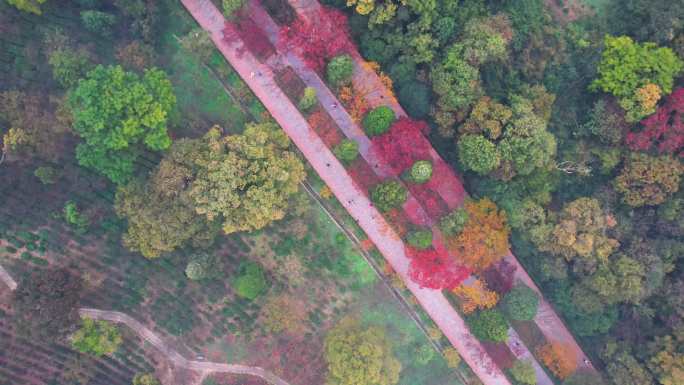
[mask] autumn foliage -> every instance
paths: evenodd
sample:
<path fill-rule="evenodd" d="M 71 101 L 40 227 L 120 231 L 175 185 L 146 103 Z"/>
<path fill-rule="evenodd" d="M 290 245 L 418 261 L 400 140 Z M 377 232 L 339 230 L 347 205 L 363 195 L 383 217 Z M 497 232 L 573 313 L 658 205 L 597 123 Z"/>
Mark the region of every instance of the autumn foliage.
<path fill-rule="evenodd" d="M 250 18 L 246 14 L 238 17 L 237 22 L 231 25 L 226 21 L 226 27 L 223 32 L 224 40 L 232 42 L 238 39 L 242 40 L 249 51 L 261 61 L 265 61 L 270 56 L 275 53 L 275 49 L 261 28 Z"/>
<path fill-rule="evenodd" d="M 347 18 L 341 11 L 326 7 L 321 7 L 320 13 L 309 20 L 298 18 L 292 25 L 283 27 L 281 31 L 281 41 L 285 42 L 288 49 L 293 49 L 301 54 L 309 67 L 319 72 L 323 71 L 328 60 L 337 55 L 351 52 L 355 49 L 350 35 Z"/>
<path fill-rule="evenodd" d="M 476 279 L 474 282 L 467 284 L 462 284 L 454 289 L 452 292 L 460 299 L 462 311 L 466 314 L 469 314 L 478 309 L 489 309 L 496 305 L 499 299 L 498 294 L 488 289 L 484 283 L 480 280 Z"/>
<path fill-rule="evenodd" d="M 661 153 L 669 153 L 678 154 L 684 147 L 684 88 L 679 88 L 670 95 L 666 103 L 659 108 L 656 113 L 641 121 L 642 130 L 638 132 L 629 132 L 626 137 L 626 143 L 633 150 L 646 151 L 654 147 Z"/>
<path fill-rule="evenodd" d="M 550 342 L 537 349 L 537 353 L 540 359 L 549 370 L 556 376 L 561 379 L 565 379 L 575 371 L 577 367 L 577 363 L 576 359 L 572 357 L 572 351 L 568 345 L 558 342 Z"/>
<path fill-rule="evenodd" d="M 458 286 L 463 280 L 469 276 L 469 270 L 465 267 L 456 263 L 454 259 L 448 255 L 447 251 L 438 251 L 433 248 L 424 250 L 420 250 L 410 247 L 406 247 L 407 255 L 411 260 L 409 271 L 409 277 L 421 286 L 433 289 L 446 289 L 451 290 Z"/>
<path fill-rule="evenodd" d="M 373 138 L 373 146 L 381 155 L 385 159 L 386 163 L 392 167 L 394 172 L 398 175 L 408 168 L 416 161 L 421 160 L 428 159 L 431 146 L 425 137 L 429 132 L 429 127 L 425 122 L 412 120 L 406 117 L 402 117 L 392 124 L 388 132 Z"/>
<path fill-rule="evenodd" d="M 504 212 L 498 209 L 494 202 L 486 198 L 477 201 L 469 200 L 464 203 L 464 208 L 468 214 L 468 221 L 460 233 L 447 239 L 447 245 L 450 251 L 464 264 L 474 271 L 482 271 L 501 259 L 508 253 L 509 245 L 508 241 L 509 229 L 506 223 L 506 217 Z"/>
<path fill-rule="evenodd" d="M 360 123 L 363 118 L 370 108 L 366 99 L 366 93 L 362 92 L 355 86 L 346 86 L 341 88 L 338 97 L 354 122 Z"/>

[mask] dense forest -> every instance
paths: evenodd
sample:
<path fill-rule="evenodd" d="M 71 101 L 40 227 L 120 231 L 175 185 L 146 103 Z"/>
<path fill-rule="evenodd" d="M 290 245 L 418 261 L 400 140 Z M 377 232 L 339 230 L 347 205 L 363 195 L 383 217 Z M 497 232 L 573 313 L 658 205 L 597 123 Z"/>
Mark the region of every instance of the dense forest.
<path fill-rule="evenodd" d="M 658 0 L 326 0 L 328 29 L 308 30 L 285 0 L 261 0 L 261 4 L 283 28 L 282 36 L 290 46 L 306 46 L 303 54 L 308 66 L 320 74 L 405 183 L 422 184 L 434 177 L 431 162 L 409 158 L 424 136 L 460 175 L 471 197 L 463 208 L 441 216 L 438 227 L 465 267 L 436 271 L 436 265 L 412 265 L 413 276 L 422 286 L 450 291 L 480 340 L 506 340 L 507 320 L 532 320 L 539 300 L 526 285 L 515 285 L 500 274 L 508 268 L 501 260 L 510 247 L 609 383 L 616 385 L 684 384 L 684 191 L 680 190 L 684 163 L 684 2 Z M 222 236 L 269 231 L 269 225 L 296 217 L 303 204 L 298 186 L 307 179 L 307 165 L 249 90 L 223 94 L 232 85 L 218 82 L 220 96 L 206 94 L 208 86 L 187 92 L 197 81 L 182 78 L 183 62 L 172 68 L 172 47 L 185 49 L 213 74 L 228 77 L 207 33 L 197 28 L 175 28 L 170 2 L 147 0 L 75 0 L 64 14 L 54 13 L 50 0 L 8 0 L 0 4 L 0 99 L 1 166 L 11 189 L 28 171 L 48 192 L 56 183 L 107 192 L 108 208 L 82 209 L 87 200 L 63 200 L 49 218 L 63 222 L 78 238 L 96 229 L 120 229 L 116 243 L 155 262 L 174 256 L 182 259 L 183 279 L 205 283 L 216 279 L 225 264 L 213 255 Z M 24 274 L 13 297 L 13 326 L 2 326 L 32 340 L 44 338 L 57 345 L 70 336 L 71 349 L 97 357 L 113 354 L 124 341 L 119 331 L 107 323 L 84 319 L 78 329 L 77 305 L 87 282 L 68 269 L 51 267 Z M 355 372 L 347 360 L 371 348 L 378 384 L 398 384 L 402 365 L 394 356 L 385 330 L 345 318 L 330 329 L 321 345 L 334 383 L 353 384 Z M 389 107 L 368 108 L 350 81 L 353 58 L 345 53 L 358 49 L 411 117 L 397 120 Z M 242 261 L 232 267 L 231 289 L 246 306 L 267 293 L 270 277 L 258 263 Z M 246 0 L 216 0 L 252 51 L 267 57 L 276 49 L 242 11 Z M 302 334 L 304 318 L 283 316 L 299 306 L 288 296 L 268 300 L 263 312 L 268 332 Z M 370 198 L 382 213 L 392 213 L 406 201 L 407 190 L 397 181 L 367 185 Z M 26 246 L 22 259 L 41 267 L 49 263 L 29 252 L 45 252 L 42 237 L 27 245 L 13 235 L 9 219 L 2 219 L 3 251 L 11 255 Z M 567 373 L 551 343 L 536 353 L 563 384 L 600 384 L 603 380 Z M 413 228 L 403 234 L 415 261 L 431 260 L 432 231 Z M 297 107 L 313 126 L 326 119 L 312 88 L 301 86 Z M 337 137 L 333 152 L 346 167 L 358 162 L 358 143 Z M 192 314 L 166 322 L 172 335 L 192 330 Z M 147 364 L 136 370 L 134 384 L 157 384 Z M 512 366 L 507 375 L 522 385 L 532 369 Z M 466 269 L 481 278 L 474 289 L 461 285 Z M 441 351 L 451 369 L 459 366 L 460 360 L 454 349 Z M 169 310 L 157 299 L 153 318 Z M 307 237 L 292 242 L 303 248 Z M 432 359 L 430 346 L 420 352 Z M 50 18 L 36 18 L 51 8 Z M 331 197 L 324 186 L 319 195 Z"/>

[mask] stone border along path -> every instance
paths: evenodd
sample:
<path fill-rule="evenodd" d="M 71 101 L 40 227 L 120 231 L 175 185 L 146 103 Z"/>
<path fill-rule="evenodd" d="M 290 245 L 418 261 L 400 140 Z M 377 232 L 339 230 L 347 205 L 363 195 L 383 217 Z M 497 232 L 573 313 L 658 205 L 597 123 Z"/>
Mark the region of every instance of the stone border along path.
<path fill-rule="evenodd" d="M 405 253 L 403 242 L 391 228 L 365 195 L 356 185 L 336 158 L 312 129 L 276 83 L 271 69 L 258 62 L 251 53 L 244 49 L 242 44 L 236 44 L 237 38 L 231 42 L 224 41 L 223 29 L 227 28 L 233 35 L 237 36 L 232 26 L 227 25 L 221 13 L 210 0 L 180 0 L 202 28 L 209 32 L 213 41 L 226 58 L 289 136 L 349 213 L 357 221 L 424 308 L 479 378 L 487 385 L 510 385 L 509 381 L 486 353 L 477 339 L 471 335 L 463 320 L 440 291 L 422 288 L 410 280 L 408 276 L 409 260 Z"/>
<path fill-rule="evenodd" d="M 316 72 L 312 70 L 293 51 L 283 52 L 278 48 L 284 46 L 280 40 L 279 27 L 263 8 L 253 2 L 246 5 L 247 14 L 262 28 L 277 51 L 278 56 L 274 55 L 269 59 L 268 64 L 272 67 L 276 65 L 289 65 L 306 85 L 315 89 L 320 102 L 346 137 L 355 140 L 359 145 L 359 153 L 370 164 L 375 164 L 373 171 L 383 179 L 392 178 L 393 173 L 380 154 L 376 153 L 370 140 L 356 122 L 354 122 L 344 108 L 332 108 L 342 105 Z M 538 385 L 553 385 L 553 381 L 513 328 L 509 326 L 508 334 L 510 338 L 506 342 L 509 349 L 516 358 L 530 361 L 535 370 Z M 433 229 L 433 244 L 436 249 L 445 249 L 441 234 L 434 225 L 434 218 L 431 218 L 409 191 L 406 207 L 411 207 L 413 221 Z M 442 183 L 438 185 L 440 195 L 450 202 L 450 210 L 461 205 L 465 192 L 461 184 L 451 172 L 441 172 L 449 178 L 451 183 Z M 441 168 L 449 170 L 447 166 L 428 143 L 433 164 L 441 164 Z M 469 285 L 473 281 L 472 277 L 463 283 Z M 376 95 L 386 89 L 374 89 Z M 405 115 L 404 111 L 400 109 L 399 113 Z M 457 186 L 450 189 L 446 186 Z M 356 67 L 361 67 L 357 62 Z M 387 99 L 394 100 L 388 96 Z"/>
<path fill-rule="evenodd" d="M 543 294 L 514 255 L 510 251 L 505 260 L 516 267 L 515 277 L 537 292 L 541 298 L 539 309 L 534 321 L 548 341 L 559 341 L 569 345 L 575 353 L 579 369 L 595 370 L 594 366 L 578 344 L 562 320 L 554 310 L 550 303 L 544 298 Z M 365 61 L 356 50 L 351 53 L 355 63 L 354 84 L 370 84 L 374 92 L 370 93 L 366 98 L 371 106 L 386 105 L 390 106 L 398 116 L 408 116 L 392 95 L 391 91 L 384 86 L 375 72 L 366 66 L 360 65 Z M 440 196 L 446 201 L 450 208 L 456 202 L 459 207 L 464 196 L 459 193 L 464 190 L 460 179 L 435 151 L 431 148 L 431 157 L 435 164 L 435 169 L 440 168 L 439 174 L 444 176 L 440 182 L 439 191 Z M 321 6 L 318 0 L 288 0 L 299 16 L 305 19 L 310 19 L 319 13 Z"/>
<path fill-rule="evenodd" d="M 213 373 L 225 373 L 243 375 L 249 375 L 258 377 L 273 385 L 290 385 L 289 383 L 263 368 L 236 364 L 230 364 L 213 362 L 189 360 L 184 357 L 174 349 L 164 342 L 162 338 L 139 322 L 131 317 L 123 313 L 114 311 L 108 311 L 90 308 L 80 308 L 79 311 L 80 316 L 100 320 L 124 324 L 140 336 L 139 337 L 153 346 L 172 363 L 175 367 L 189 369 L 198 372 L 204 377 Z M 14 291 L 17 287 L 17 283 L 5 269 L 0 265 L 0 279 L 9 287 L 10 291 Z"/>

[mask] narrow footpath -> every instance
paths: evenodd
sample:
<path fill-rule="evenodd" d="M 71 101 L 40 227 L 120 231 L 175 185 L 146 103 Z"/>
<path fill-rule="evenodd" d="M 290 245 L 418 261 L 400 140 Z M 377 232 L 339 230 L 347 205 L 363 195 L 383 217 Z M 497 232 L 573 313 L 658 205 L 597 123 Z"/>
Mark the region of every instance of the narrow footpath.
<path fill-rule="evenodd" d="M 141 337 L 144 341 L 149 343 L 165 356 L 175 367 L 189 369 L 200 373 L 205 376 L 212 373 L 225 373 L 256 376 L 264 380 L 273 385 L 290 385 L 289 383 L 274 374 L 259 367 L 211 362 L 188 360 L 162 340 L 162 338 L 139 322 L 126 314 L 114 311 L 107 311 L 89 308 L 81 308 L 78 313 L 83 317 L 124 324 Z"/>
<path fill-rule="evenodd" d="M 478 340 L 471 335 L 463 320 L 440 291 L 421 288 L 408 277 L 409 258 L 406 256 L 403 242 L 350 177 L 343 166 L 310 127 L 302 115 L 277 85 L 272 70 L 267 66 L 263 65 L 240 44 L 223 40 L 225 21 L 220 11 L 208 0 L 182 0 L 183 4 L 198 22 L 202 28 L 209 32 L 212 39 L 218 48 L 293 141 L 345 208 L 364 230 L 420 303 L 479 378 L 487 385 L 510 385 L 510 383 L 484 350 Z"/>

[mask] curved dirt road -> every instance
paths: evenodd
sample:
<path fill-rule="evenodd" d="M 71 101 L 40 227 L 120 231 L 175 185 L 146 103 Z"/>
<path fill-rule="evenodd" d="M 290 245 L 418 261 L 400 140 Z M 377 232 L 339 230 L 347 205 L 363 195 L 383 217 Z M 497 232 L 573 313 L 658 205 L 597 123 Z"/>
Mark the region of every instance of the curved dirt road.
<path fill-rule="evenodd" d="M 114 311 L 106 311 L 89 308 L 80 308 L 79 314 L 86 317 L 124 324 L 135 332 L 145 341 L 151 344 L 164 355 L 177 367 L 189 369 L 205 374 L 214 373 L 224 373 L 250 375 L 259 377 L 271 384 L 276 385 L 290 385 L 290 384 L 272 373 L 262 368 L 242 365 L 188 360 L 167 344 L 155 333 L 133 318 L 123 313 Z"/>

